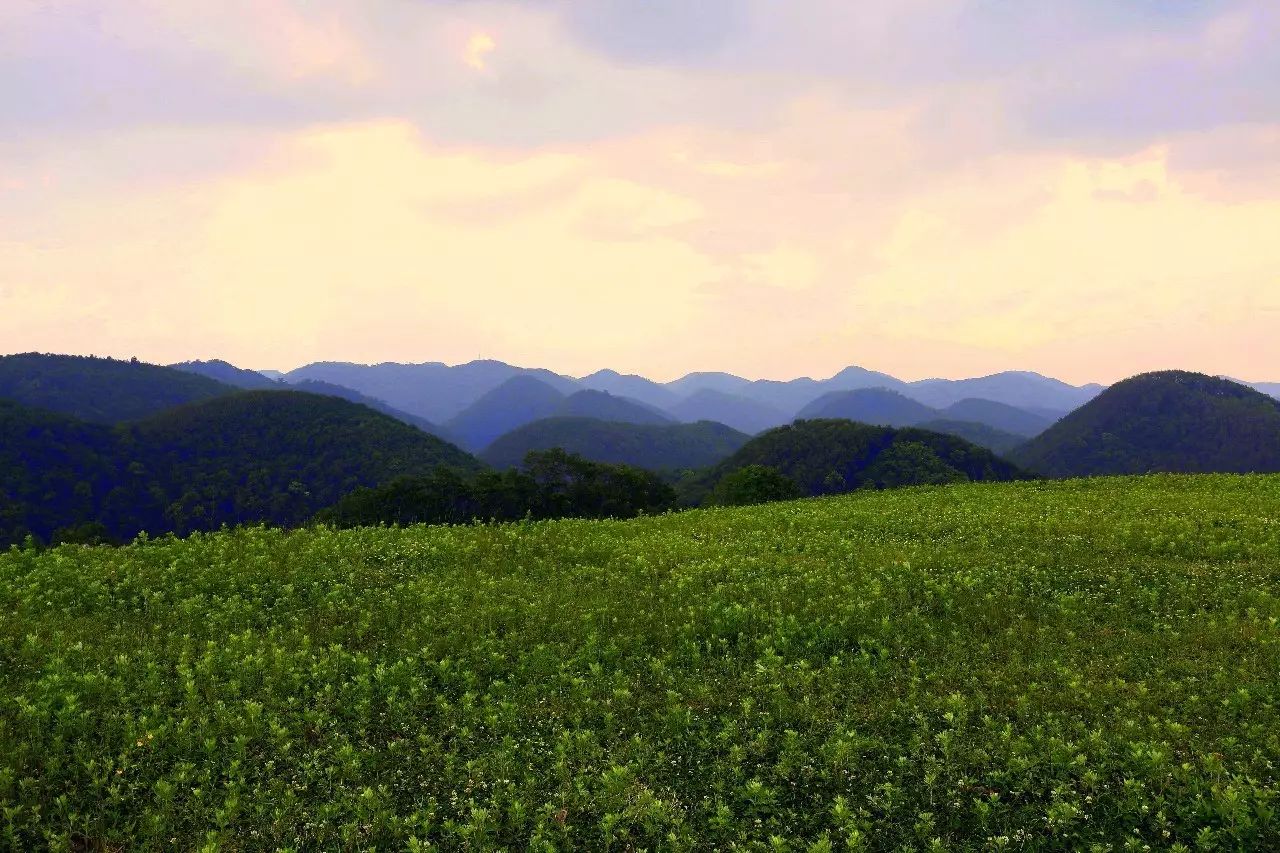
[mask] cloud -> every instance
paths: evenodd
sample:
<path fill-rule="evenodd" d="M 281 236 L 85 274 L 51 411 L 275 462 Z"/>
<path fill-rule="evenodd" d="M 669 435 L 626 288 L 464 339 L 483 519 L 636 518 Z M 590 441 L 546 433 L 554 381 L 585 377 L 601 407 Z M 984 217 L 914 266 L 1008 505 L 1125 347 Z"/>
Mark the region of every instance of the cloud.
<path fill-rule="evenodd" d="M 0 336 L 10 348 L 93 349 L 163 359 L 218 355 L 249 364 L 287 366 L 314 358 L 467 360 L 478 353 L 584 373 L 603 365 L 666 376 L 699 367 L 773 376 L 830 372 L 852 361 L 903 373 L 979 373 L 1015 366 L 1098 380 L 1185 355 L 1219 372 L 1260 376 L 1280 355 L 1264 317 L 1274 323 L 1280 189 L 1276 52 L 1280 13 L 1259 2 L 1124 4 L 1058 1 L 1002 7 L 970 0 L 657 2 L 251 0 L 67 0 L 2 5 L 0 22 Z"/>

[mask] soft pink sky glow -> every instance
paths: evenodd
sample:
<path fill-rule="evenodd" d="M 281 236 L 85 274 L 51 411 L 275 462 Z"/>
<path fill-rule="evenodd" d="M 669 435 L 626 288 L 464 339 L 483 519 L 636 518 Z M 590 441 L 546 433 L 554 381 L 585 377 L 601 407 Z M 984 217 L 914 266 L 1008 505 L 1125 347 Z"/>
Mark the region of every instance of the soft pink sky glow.
<path fill-rule="evenodd" d="M 1132 4 L 1055 0 L 1002 13 L 974 0 L 922 0 L 861 4 L 832 0 L 648 0 L 484 2 L 480 0 L 192 0 L 181 5 L 151 0 L 19 0 L 0 9 L 0 353 L 33 350 L 137 357 L 158 362 L 219 357 L 247 367 L 287 369 L 313 360 L 464 362 L 480 356 L 581 375 L 605 366 L 667 380 L 693 370 L 724 370 L 751 377 L 827 376 L 852 363 L 910 379 L 1030 369 L 1075 382 L 1112 381 L 1143 370 L 1179 367 L 1255 380 L 1280 379 L 1280 8 L 1270 2 Z"/>

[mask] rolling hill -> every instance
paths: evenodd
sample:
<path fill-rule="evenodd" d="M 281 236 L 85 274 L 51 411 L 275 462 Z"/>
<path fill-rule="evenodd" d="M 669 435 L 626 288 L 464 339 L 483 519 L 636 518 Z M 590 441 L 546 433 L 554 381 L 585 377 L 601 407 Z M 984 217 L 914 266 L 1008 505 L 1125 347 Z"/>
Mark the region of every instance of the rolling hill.
<path fill-rule="evenodd" d="M 1025 468 L 1056 477 L 1107 475 L 1152 472 L 1280 472 L 1280 402 L 1239 383 L 1182 370 L 1142 374 L 1120 382 L 1018 449 L 1012 457 Z"/>
<path fill-rule="evenodd" d="M 664 411 L 670 409 L 680 398 L 676 392 L 664 385 L 634 374 L 621 374 L 613 370 L 604 369 L 577 380 L 577 384 L 583 389 L 601 391 L 620 397 L 626 397 Z"/>
<path fill-rule="evenodd" d="M 441 465 L 472 473 L 484 466 L 452 445 L 380 413 L 337 398 L 292 391 L 244 391 L 171 409 L 150 418 L 112 427 L 88 423 L 7 402 L 0 407 L 0 492 L 7 498 L 0 514 L 0 545 L 10 544 L 30 532 L 46 540 L 62 529 L 96 522 L 110 538 L 128 539 L 141 530 L 156 533 L 215 529 L 223 524 L 256 523 L 291 525 L 303 522 L 356 487 L 376 485 L 401 475 L 426 474 Z"/>
<path fill-rule="evenodd" d="M 0 398 L 62 414 L 84 421 L 109 424 L 140 419 L 179 405 L 211 399 L 235 392 L 237 388 L 201 375 L 140 362 L 91 357 L 28 353 L 0 357 Z"/>
<path fill-rule="evenodd" d="M 610 422 L 592 418 L 572 417 L 555 417 L 526 424 L 498 438 L 481 455 L 482 460 L 497 468 L 517 467 L 530 451 L 561 448 L 595 462 L 630 465 L 656 471 L 707 467 L 726 458 L 748 441 L 750 437 L 722 424 L 706 422 L 687 424 L 645 424 Z"/>
<path fill-rule="evenodd" d="M 684 500 L 701 502 L 724 476 L 749 466 L 761 466 L 776 470 L 792 480 L 807 495 L 842 493 L 858 489 L 968 481 L 1015 480 L 1025 476 L 1018 468 L 989 451 L 957 437 L 914 428 L 897 429 L 834 419 L 803 420 L 765 432 L 750 441 L 734 454 L 699 477 L 682 484 Z"/>

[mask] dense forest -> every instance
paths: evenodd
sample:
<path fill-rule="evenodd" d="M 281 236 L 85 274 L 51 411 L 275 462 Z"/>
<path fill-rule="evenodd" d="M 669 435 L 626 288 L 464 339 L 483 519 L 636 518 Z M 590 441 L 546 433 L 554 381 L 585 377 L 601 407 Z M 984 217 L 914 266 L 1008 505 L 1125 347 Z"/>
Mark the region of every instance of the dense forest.
<path fill-rule="evenodd" d="M 1011 456 L 1026 468 L 1055 477 L 1108 475 L 1153 472 L 1280 472 L 1280 401 L 1233 381 L 1190 372 L 1168 371 L 1139 375 L 1116 384 L 1019 449 Z"/>
<path fill-rule="evenodd" d="M 0 398 L 32 407 L 60 413 L 84 421 L 108 424 L 141 419 L 182 404 L 206 400 L 236 392 L 236 387 L 199 375 L 136 361 L 126 361 L 104 358 L 28 353 L 0 357 Z"/>
<path fill-rule="evenodd" d="M 688 478 L 680 484 L 683 499 L 688 503 L 715 502 L 713 491 L 722 478 L 748 466 L 761 466 L 775 471 L 793 481 L 801 495 L 837 494 L 863 488 L 879 488 L 969 481 L 1012 480 L 1026 477 L 1018 468 L 985 449 L 957 437 L 915 428 L 894 429 L 834 419 L 801 421 L 771 430 L 751 440 L 733 455 L 699 476 Z"/>
<path fill-rule="evenodd" d="M 601 464 L 558 449 L 528 453 L 519 470 L 483 471 L 468 477 L 454 469 L 440 468 L 424 476 L 399 478 L 379 487 L 358 489 L 316 517 L 318 521 L 343 528 L 383 524 L 456 523 L 564 518 L 631 518 L 641 514 L 657 514 L 676 507 L 676 491 L 656 474 L 632 466 Z"/>
<path fill-rule="evenodd" d="M 177 408 L 144 420 L 108 428 L 6 402 L 0 412 L 0 545 L 21 541 L 28 533 L 42 540 L 87 538 L 115 541 L 131 538 L 140 531 L 185 533 L 245 522 L 297 525 L 356 488 L 381 483 L 403 475 L 427 473 L 442 465 L 473 473 L 483 467 L 476 459 L 435 437 L 365 407 L 335 398 L 288 391 L 240 392 Z"/>
<path fill-rule="evenodd" d="M 484 461 L 498 469 L 518 466 L 530 451 L 561 448 L 596 462 L 630 465 L 657 471 L 668 471 L 707 467 L 729 456 L 749 440 L 749 436 L 722 424 L 707 422 L 688 424 L 634 424 L 579 417 L 561 417 L 536 421 L 518 428 L 497 439 L 480 455 Z"/>

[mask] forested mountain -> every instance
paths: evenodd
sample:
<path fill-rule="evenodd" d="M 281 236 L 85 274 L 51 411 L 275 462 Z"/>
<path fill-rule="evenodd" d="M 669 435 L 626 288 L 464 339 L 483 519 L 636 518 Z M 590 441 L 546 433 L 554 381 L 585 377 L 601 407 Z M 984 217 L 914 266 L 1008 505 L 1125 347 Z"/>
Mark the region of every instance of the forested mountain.
<path fill-rule="evenodd" d="M 752 435 L 767 429 L 787 423 L 791 419 L 780 410 L 740 395 L 728 393 L 710 388 L 703 388 L 674 404 L 668 411 L 682 422 L 712 421 L 722 423 L 742 432 Z"/>
<path fill-rule="evenodd" d="M 1055 477 L 1164 472 L 1280 472 L 1280 402 L 1241 384 L 1196 373 L 1168 371 L 1140 375 L 1120 382 L 1018 449 L 1012 457 L 1028 469 Z"/>
<path fill-rule="evenodd" d="M 1019 469 L 985 449 L 957 437 L 914 428 L 895 429 L 833 419 L 803 420 L 762 433 L 702 476 L 682 484 L 686 501 L 705 501 L 723 478 L 749 466 L 775 470 L 794 482 L 804 495 L 838 494 L 860 488 L 878 488 L 975 480 L 1012 480 L 1024 476 Z"/>
<path fill-rule="evenodd" d="M 239 368 L 225 361 L 216 359 L 207 361 L 190 361 L 172 364 L 168 366 L 174 369 L 206 377 L 239 388 L 249 390 L 262 390 L 283 387 L 283 383 L 272 379 L 257 371 Z"/>
<path fill-rule="evenodd" d="M 1006 457 L 1016 448 L 1026 442 L 1026 436 L 1019 435 L 1001 430 L 984 423 L 970 421 L 952 420 L 943 418 L 914 424 L 916 428 L 955 436 L 992 451 L 998 455 Z"/>
<path fill-rule="evenodd" d="M 897 392 L 883 388 L 870 388 L 858 390 L 829 392 L 803 408 L 797 416 L 800 419 L 846 419 L 868 424 L 888 426 L 908 426 L 939 417 L 939 412 Z"/>
<path fill-rule="evenodd" d="M 643 424 L 612 422 L 581 417 L 558 417 L 534 421 L 497 438 L 481 455 L 482 460 L 499 469 L 519 466 L 529 452 L 560 448 L 595 462 L 629 465 L 656 471 L 707 467 L 729 456 L 749 440 L 749 436 L 722 424 L 706 422 L 687 424 Z"/>
<path fill-rule="evenodd" d="M 145 363 L 104 358 L 29 353 L 0 357 L 0 398 L 91 422 L 108 424 L 144 418 L 175 406 L 213 398 L 235 392 L 234 387 L 209 378 L 174 369 Z"/>
<path fill-rule="evenodd" d="M 107 498 L 120 480 L 121 468 L 117 452 L 117 435 L 110 427 L 76 420 L 51 412 L 0 399 L 0 548 L 19 542 L 29 533 L 47 539 L 54 530 L 93 521 L 127 507 L 108 507 Z"/>
<path fill-rule="evenodd" d="M 398 410 L 382 401 L 372 398 L 346 387 L 318 380 L 303 380 L 291 385 L 287 384 L 273 385 L 277 389 L 289 389 L 317 395 L 337 397 L 369 408 L 387 415 L 454 444 L 459 443 L 448 430 L 423 418 Z"/>
<path fill-rule="evenodd" d="M 641 513 L 656 514 L 675 508 L 676 491 L 656 473 L 629 466 L 597 463 L 559 449 L 529 453 L 518 470 L 485 471 L 469 476 L 441 467 L 425 475 L 402 477 L 377 487 L 357 489 L 316 516 L 318 521 L 340 527 L 371 526 L 385 524 L 460 524 L 476 521 L 508 521 L 565 518 L 632 518 Z"/>
<path fill-rule="evenodd" d="M 649 406 L 601 391 L 578 391 L 567 396 L 533 376 L 522 375 L 511 378 L 487 394 L 448 423 L 447 427 L 451 433 L 458 436 L 462 446 L 470 450 L 481 450 L 503 434 L 534 421 L 552 417 L 587 417 L 602 420 L 644 424 L 672 423 L 672 419 Z"/>
<path fill-rule="evenodd" d="M 0 545 L 17 541 L 28 532 L 46 540 L 68 528 L 97 523 L 104 537 L 127 540 L 141 530 L 156 533 L 214 529 L 221 525 L 249 522 L 295 525 L 359 486 L 377 485 L 402 475 L 423 474 L 442 465 L 473 473 L 482 467 L 478 460 L 426 433 L 367 408 L 340 399 L 290 391 L 239 392 L 173 409 L 151 418 L 107 428 L 5 402 L 0 411 L 0 481 L 7 501 L 0 515 Z"/>

